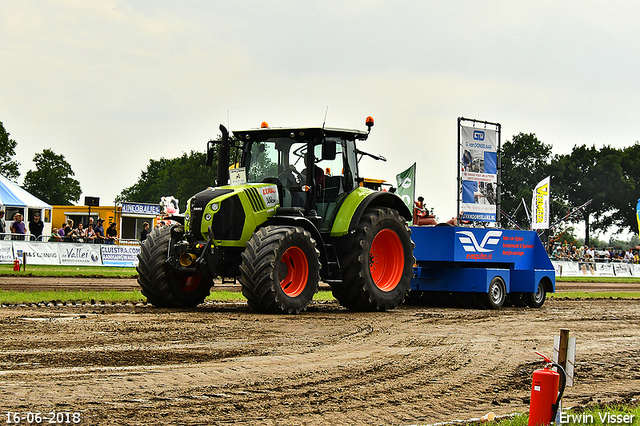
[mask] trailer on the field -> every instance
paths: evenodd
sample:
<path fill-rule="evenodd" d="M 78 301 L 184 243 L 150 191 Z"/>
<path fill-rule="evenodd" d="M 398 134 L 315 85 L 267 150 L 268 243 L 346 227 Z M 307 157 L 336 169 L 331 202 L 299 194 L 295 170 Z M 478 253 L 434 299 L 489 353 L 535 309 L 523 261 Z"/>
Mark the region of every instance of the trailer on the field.
<path fill-rule="evenodd" d="M 416 262 L 414 269 L 415 276 L 411 281 L 410 301 L 439 305 L 480 306 L 490 308 L 500 308 L 506 301 L 518 306 L 542 307 L 546 298 L 546 294 L 555 292 L 555 270 L 536 232 L 490 228 L 476 228 L 445 226 L 415 226 L 411 228 L 415 247 L 413 252 Z"/>

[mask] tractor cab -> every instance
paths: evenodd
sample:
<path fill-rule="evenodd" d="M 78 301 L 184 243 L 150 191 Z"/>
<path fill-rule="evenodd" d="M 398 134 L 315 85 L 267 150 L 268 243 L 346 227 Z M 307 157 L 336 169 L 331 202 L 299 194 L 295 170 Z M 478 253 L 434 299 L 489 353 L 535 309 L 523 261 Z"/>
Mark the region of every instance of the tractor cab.
<path fill-rule="evenodd" d="M 355 146 L 356 140 L 367 140 L 368 132 L 353 130 L 326 128 L 289 128 L 285 129 L 264 127 L 259 129 L 234 131 L 234 137 L 243 142 L 242 159 L 241 163 L 248 183 L 272 183 L 277 184 L 280 209 L 291 214 L 297 212 L 305 216 L 316 216 L 320 218 L 322 230 L 328 230 L 335 215 L 336 207 L 340 199 L 358 186 L 357 150 Z"/>

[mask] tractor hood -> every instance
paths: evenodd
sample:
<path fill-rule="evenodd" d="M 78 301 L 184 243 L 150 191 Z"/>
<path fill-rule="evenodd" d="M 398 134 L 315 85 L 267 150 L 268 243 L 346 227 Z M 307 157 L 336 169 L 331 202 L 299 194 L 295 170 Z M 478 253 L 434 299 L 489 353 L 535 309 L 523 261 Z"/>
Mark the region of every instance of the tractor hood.
<path fill-rule="evenodd" d="M 233 246 L 244 246 L 257 226 L 275 214 L 275 210 L 279 205 L 279 197 L 277 185 L 269 183 L 259 183 L 234 186 L 226 186 L 209 188 L 196 194 L 188 201 L 185 216 L 185 231 L 192 233 L 196 240 L 207 240 L 211 237 L 215 244 L 223 244 Z"/>

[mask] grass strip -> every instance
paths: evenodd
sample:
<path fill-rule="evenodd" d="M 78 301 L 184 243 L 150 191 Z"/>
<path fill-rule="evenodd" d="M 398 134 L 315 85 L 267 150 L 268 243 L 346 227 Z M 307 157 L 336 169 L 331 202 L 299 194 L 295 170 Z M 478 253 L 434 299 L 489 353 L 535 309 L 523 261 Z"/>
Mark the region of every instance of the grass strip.
<path fill-rule="evenodd" d="M 640 299 L 640 292 L 564 292 L 558 293 L 548 294 L 548 297 L 555 299 L 624 299 Z"/>
<path fill-rule="evenodd" d="M 593 283 L 640 283 L 640 277 L 604 277 L 582 276 L 576 277 L 556 277 L 556 282 L 570 282 Z"/>
<path fill-rule="evenodd" d="M 577 426 L 592 425 L 596 426 L 615 425 L 632 425 L 636 426 L 640 425 L 640 408 L 637 403 L 609 405 L 582 408 L 580 407 L 574 409 L 564 410 L 559 424 L 571 426 Z M 528 414 L 517 414 L 512 416 L 496 419 L 496 423 L 502 426 L 524 426 L 528 425 Z M 468 426 L 486 426 L 491 423 L 477 421 L 473 421 L 465 424 Z"/>
<path fill-rule="evenodd" d="M 140 291 L 123 291 L 109 290 L 97 291 L 81 290 L 71 291 L 67 290 L 49 291 L 16 291 L 0 290 L 0 304 L 10 305 L 21 304 L 29 304 L 54 301 L 59 303 L 74 302 L 81 303 L 95 301 L 111 303 L 138 302 L 143 302 L 147 300 Z M 206 300 L 217 301 L 247 301 L 241 292 L 221 291 L 213 291 Z M 314 296 L 314 300 L 325 301 L 334 299 L 330 291 L 326 291 L 321 291 Z"/>
<path fill-rule="evenodd" d="M 13 265 L 2 264 L 0 267 L 0 275 L 5 276 L 22 276 L 45 277 L 95 277 L 118 278 L 134 278 L 138 276 L 136 268 L 122 267 L 85 266 L 49 265 L 26 265 L 26 270 L 13 271 Z"/>

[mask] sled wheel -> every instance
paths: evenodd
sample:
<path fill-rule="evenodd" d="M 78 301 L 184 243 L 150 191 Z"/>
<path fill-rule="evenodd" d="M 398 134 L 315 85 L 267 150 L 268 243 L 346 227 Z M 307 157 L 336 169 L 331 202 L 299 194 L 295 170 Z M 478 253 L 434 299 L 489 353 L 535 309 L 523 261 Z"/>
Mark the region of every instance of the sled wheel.
<path fill-rule="evenodd" d="M 527 306 L 534 308 L 540 308 L 544 303 L 546 299 L 546 290 L 542 281 L 538 283 L 537 292 L 533 293 L 524 293 L 522 297 Z"/>
<path fill-rule="evenodd" d="M 504 303 L 506 299 L 506 287 L 502 278 L 496 275 L 492 280 L 489 286 L 488 293 L 484 294 L 485 300 L 485 307 L 491 309 L 497 309 L 501 307 Z"/>
<path fill-rule="evenodd" d="M 138 282 L 141 287 L 142 294 L 147 297 L 147 301 L 157 307 L 177 307 L 184 308 L 195 307 L 204 301 L 209 294 L 214 281 L 201 275 L 180 275 L 165 264 L 167 257 L 168 248 L 171 238 L 171 226 L 164 226 L 152 231 L 141 245 L 141 250 L 138 256 L 139 263 L 136 268 L 138 273 Z"/>
<path fill-rule="evenodd" d="M 341 260 L 342 283 L 332 284 L 333 294 L 341 305 L 353 310 L 364 311 L 382 311 L 395 308 L 404 301 L 406 294 L 410 287 L 410 280 L 413 276 L 413 243 L 410 238 L 411 232 L 405 221 L 396 210 L 385 208 L 371 208 L 366 210 L 360 220 L 350 249 Z"/>
<path fill-rule="evenodd" d="M 248 242 L 245 250 L 242 254 L 241 274 L 239 278 L 242 288 L 242 292 L 251 307 L 265 313 L 298 313 L 306 308 L 318 289 L 320 265 L 316 243 L 309 232 L 299 227 L 277 226 L 267 226 L 256 231 Z"/>

